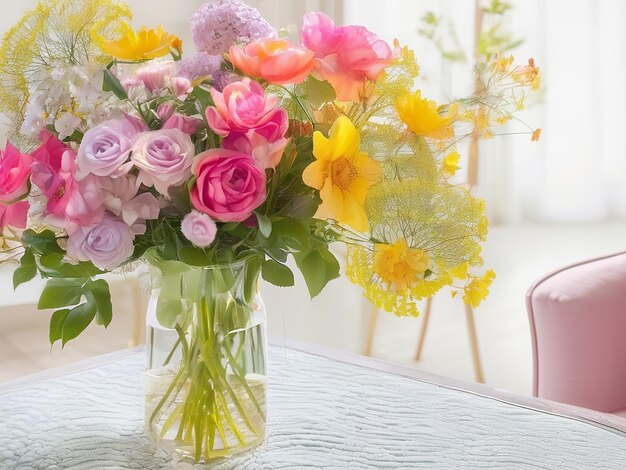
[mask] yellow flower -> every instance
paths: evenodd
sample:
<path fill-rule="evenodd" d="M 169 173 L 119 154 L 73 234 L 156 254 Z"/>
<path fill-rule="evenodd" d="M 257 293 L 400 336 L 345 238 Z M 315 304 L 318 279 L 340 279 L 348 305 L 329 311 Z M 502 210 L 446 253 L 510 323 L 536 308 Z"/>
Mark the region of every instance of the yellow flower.
<path fill-rule="evenodd" d="M 457 107 L 454 105 L 449 105 L 446 115 L 440 114 L 439 110 L 435 101 L 430 100 L 421 97 L 421 91 L 419 90 L 413 94 L 407 93 L 396 100 L 395 105 L 400 119 L 416 134 L 420 136 L 440 140 L 451 139 L 454 135 L 454 130 L 452 125 L 457 113 Z"/>
<path fill-rule="evenodd" d="M 540 137 L 542 131 L 541 128 L 536 128 L 532 133 L 531 137 L 531 141 L 534 142 L 539 141 Z"/>
<path fill-rule="evenodd" d="M 106 54 L 121 60 L 130 61 L 140 61 L 158 58 L 168 54 L 172 49 L 182 54 L 182 42 L 177 36 L 167 33 L 160 24 L 156 29 L 148 29 L 144 26 L 136 33 L 128 23 L 123 23 L 120 27 L 121 36 L 116 40 L 107 41 L 99 38 L 99 45 L 102 51 Z"/>
<path fill-rule="evenodd" d="M 386 283 L 391 287 L 393 284 L 396 292 L 403 292 L 416 284 L 418 280 L 422 278 L 429 265 L 429 257 L 425 251 L 415 248 L 410 248 L 405 239 L 399 239 L 393 245 L 385 244 L 375 244 L 374 269 L 375 273 Z"/>
<path fill-rule="evenodd" d="M 360 133 L 346 116 L 341 116 L 334 122 L 328 139 L 318 130 L 313 135 L 313 154 L 316 160 L 307 167 L 303 173 L 303 181 L 309 186 L 319 190 L 322 203 L 319 207 L 315 217 L 323 219 L 331 218 L 350 226 L 359 231 L 367 231 L 368 225 L 364 204 L 369 188 L 380 176 L 380 164 L 359 151 L 360 139 Z"/>
<path fill-rule="evenodd" d="M 443 172 L 448 175 L 453 176 L 459 168 L 458 164 L 460 157 L 459 152 L 454 151 L 449 154 L 443 159 Z"/>
<path fill-rule="evenodd" d="M 482 301 L 486 298 L 489 293 L 489 289 L 496 276 L 494 270 L 488 270 L 482 278 L 474 278 L 465 286 L 464 290 L 463 301 L 468 304 L 469 304 L 474 308 L 478 307 Z"/>

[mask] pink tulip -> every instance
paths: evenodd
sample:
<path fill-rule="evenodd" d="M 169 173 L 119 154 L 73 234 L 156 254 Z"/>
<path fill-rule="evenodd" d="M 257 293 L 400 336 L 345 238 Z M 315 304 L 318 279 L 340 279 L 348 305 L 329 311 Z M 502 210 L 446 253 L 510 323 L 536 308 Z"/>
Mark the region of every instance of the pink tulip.
<path fill-rule="evenodd" d="M 261 78 L 272 84 L 296 84 L 304 81 L 315 65 L 314 53 L 306 48 L 291 44 L 284 38 L 267 38 L 251 42 L 243 48 L 239 46 L 231 46 L 230 51 L 230 59 L 237 68 L 246 74 L 254 77 Z"/>
<path fill-rule="evenodd" d="M 317 72 L 321 78 L 331 83 L 340 101 L 356 101 L 360 99 L 367 81 L 375 81 L 386 66 L 390 65 L 393 55 L 392 51 L 387 43 L 363 26 L 347 26 L 337 27 L 329 17 L 319 13 L 308 13 L 304 16 L 301 34 L 302 44 L 314 52 L 318 62 Z"/>

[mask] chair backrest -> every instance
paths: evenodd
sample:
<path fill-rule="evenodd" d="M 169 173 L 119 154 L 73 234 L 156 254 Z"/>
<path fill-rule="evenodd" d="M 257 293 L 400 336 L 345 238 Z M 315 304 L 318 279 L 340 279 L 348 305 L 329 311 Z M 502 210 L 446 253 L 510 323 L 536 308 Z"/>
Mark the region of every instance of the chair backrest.
<path fill-rule="evenodd" d="M 540 279 L 528 290 L 526 299 L 533 345 L 534 367 L 534 396 L 607 412 L 611 412 L 626 409 L 626 252 L 586 261 L 561 269 Z"/>

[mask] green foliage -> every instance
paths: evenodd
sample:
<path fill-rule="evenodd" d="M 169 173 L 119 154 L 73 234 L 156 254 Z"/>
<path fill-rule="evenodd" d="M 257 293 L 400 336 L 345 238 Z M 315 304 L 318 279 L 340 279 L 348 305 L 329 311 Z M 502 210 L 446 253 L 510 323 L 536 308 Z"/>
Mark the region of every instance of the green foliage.
<path fill-rule="evenodd" d="M 80 302 L 83 292 L 83 286 L 85 282 L 83 279 L 49 279 L 43 290 L 38 303 L 38 308 L 42 309 L 57 308 L 76 305 Z"/>
<path fill-rule="evenodd" d="M 325 104 L 331 102 L 337 97 L 333 87 L 328 82 L 319 80 L 310 75 L 300 86 L 300 91 L 307 99 L 310 104 L 316 109 L 320 109 Z"/>
<path fill-rule="evenodd" d="M 110 69 L 114 64 L 113 62 L 104 69 L 104 75 L 103 79 L 102 90 L 106 92 L 112 92 L 121 100 L 127 100 L 128 96 L 118 78 L 114 76 Z"/>
<path fill-rule="evenodd" d="M 327 284 L 331 280 L 339 277 L 340 266 L 334 255 L 324 246 L 310 251 L 294 254 L 295 260 L 305 279 L 311 298 L 316 297 Z"/>
<path fill-rule="evenodd" d="M 37 273 L 37 267 L 35 257 L 32 248 L 28 247 L 25 251 L 21 258 L 19 267 L 14 271 L 13 276 L 13 285 L 15 290 L 19 285 L 29 281 L 35 277 Z"/>
<path fill-rule="evenodd" d="M 274 260 L 270 259 L 265 261 L 264 262 L 262 268 L 262 276 L 264 280 L 280 287 L 289 287 L 294 285 L 294 275 L 289 267 Z"/>

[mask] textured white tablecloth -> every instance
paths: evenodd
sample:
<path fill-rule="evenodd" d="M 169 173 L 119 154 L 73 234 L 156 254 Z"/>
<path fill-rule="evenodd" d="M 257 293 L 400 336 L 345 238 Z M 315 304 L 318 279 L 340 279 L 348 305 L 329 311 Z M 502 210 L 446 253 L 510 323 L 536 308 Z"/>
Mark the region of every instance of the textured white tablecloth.
<path fill-rule="evenodd" d="M 580 421 L 505 403 L 486 397 L 305 353 L 273 346 L 269 350 L 270 368 L 268 434 L 265 444 L 257 449 L 211 467 L 218 469 L 360 469 L 467 468 L 626 469 L 626 438 L 622 434 Z M 187 464 L 176 463 L 152 446 L 143 432 L 143 377 L 144 355 L 141 349 L 98 359 L 81 370 L 63 371 L 0 387 L 0 469 L 151 469 L 192 468 Z"/>

